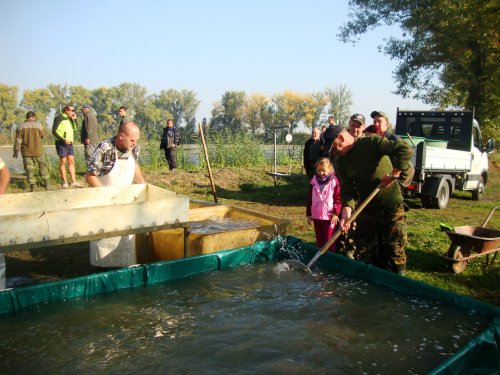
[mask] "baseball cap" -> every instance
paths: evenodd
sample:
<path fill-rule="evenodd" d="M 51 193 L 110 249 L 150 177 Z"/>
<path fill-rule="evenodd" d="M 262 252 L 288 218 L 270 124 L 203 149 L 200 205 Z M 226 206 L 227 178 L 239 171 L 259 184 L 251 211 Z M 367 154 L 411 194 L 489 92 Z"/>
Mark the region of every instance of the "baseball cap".
<path fill-rule="evenodd" d="M 372 111 L 370 115 L 371 118 L 375 118 L 377 116 L 385 118 L 388 122 L 389 121 L 389 117 L 388 116 L 385 112 L 379 111 Z"/>
<path fill-rule="evenodd" d="M 340 125 L 335 125 L 328 127 L 323 134 L 323 137 L 328 140 L 330 141 L 337 138 L 337 136 L 345 129 Z"/>
<path fill-rule="evenodd" d="M 356 113 L 350 117 L 350 121 L 354 121 L 358 122 L 363 125 L 365 124 L 365 118 L 362 114 Z"/>
<path fill-rule="evenodd" d="M 86 104 L 85 104 L 83 105 L 82 105 L 81 109 L 86 109 L 91 108 L 90 105 Z"/>

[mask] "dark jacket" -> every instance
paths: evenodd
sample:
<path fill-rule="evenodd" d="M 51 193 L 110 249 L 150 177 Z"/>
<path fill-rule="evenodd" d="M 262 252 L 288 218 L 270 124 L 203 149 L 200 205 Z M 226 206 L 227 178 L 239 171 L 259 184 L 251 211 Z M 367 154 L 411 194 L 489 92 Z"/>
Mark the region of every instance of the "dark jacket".
<path fill-rule="evenodd" d="M 90 110 L 84 117 L 81 130 L 81 141 L 83 144 L 86 139 L 89 139 L 91 144 L 95 144 L 99 143 L 97 118 Z"/>
<path fill-rule="evenodd" d="M 335 129 L 336 125 L 331 125 L 322 133 L 321 138 L 321 143 L 323 147 L 322 152 L 322 156 L 328 157 L 330 154 L 334 137 Z"/>
<path fill-rule="evenodd" d="M 176 146 L 180 144 L 180 133 L 175 125 L 174 127 L 170 128 L 167 127 L 163 128 L 162 138 L 161 139 L 160 145 L 160 149 L 172 148 L 175 143 Z"/>
<path fill-rule="evenodd" d="M 314 166 L 316 162 L 321 156 L 321 152 L 320 148 L 321 144 L 321 141 L 314 143 L 313 139 L 311 138 L 305 142 L 303 154 L 303 165 L 306 171 L 307 175 L 311 177 L 315 172 Z"/>

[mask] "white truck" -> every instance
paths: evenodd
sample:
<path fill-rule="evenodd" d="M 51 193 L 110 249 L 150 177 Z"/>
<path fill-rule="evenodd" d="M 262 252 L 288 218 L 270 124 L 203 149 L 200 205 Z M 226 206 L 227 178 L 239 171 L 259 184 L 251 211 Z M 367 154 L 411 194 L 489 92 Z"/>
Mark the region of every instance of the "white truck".
<path fill-rule="evenodd" d="M 488 178 L 488 154 L 495 149 L 495 139 L 489 139 L 484 147 L 479 126 L 472 111 L 401 111 L 398 108 L 395 133 L 413 147 L 414 153 L 412 159 L 415 171 L 412 183 L 403 192 L 405 196 L 410 197 L 415 196 L 420 197 L 423 207 L 445 209 L 448 204 L 449 198 L 456 189 L 464 191 L 471 191 L 473 200 L 481 200 Z"/>

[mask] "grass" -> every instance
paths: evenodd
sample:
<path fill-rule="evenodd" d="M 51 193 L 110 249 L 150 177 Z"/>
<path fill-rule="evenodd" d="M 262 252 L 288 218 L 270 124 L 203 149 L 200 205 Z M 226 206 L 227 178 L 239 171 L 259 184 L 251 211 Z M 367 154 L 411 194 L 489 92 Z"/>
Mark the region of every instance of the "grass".
<path fill-rule="evenodd" d="M 495 305 L 500 305 L 500 295 L 498 287 L 500 281 L 498 261 L 490 267 L 484 267 L 484 256 L 470 262 L 462 274 L 449 273 L 447 262 L 444 258 L 450 245 L 450 241 L 446 234 L 440 231 L 440 222 L 455 226 L 481 226 L 491 209 L 500 203 L 500 155 L 494 153 L 490 158 L 490 176 L 482 201 L 472 201 L 470 192 L 458 192 L 453 195 L 446 210 L 424 209 L 418 200 L 407 201 L 411 208 L 407 215 L 408 242 L 406 248 L 408 259 L 407 277 L 428 283 L 441 288 L 476 298 Z M 271 170 L 271 164 L 255 166 L 233 167 L 221 165 L 212 165 L 212 173 L 215 181 L 217 197 L 220 203 L 233 204 L 292 220 L 287 232 L 309 243 L 314 243 L 314 230 L 306 224 L 305 205 L 308 187 L 308 181 L 296 163 L 292 170 L 293 176 L 279 179 L 275 185 L 272 178 L 266 172 Z M 206 170 L 186 164 L 186 168 L 169 172 L 162 155 L 157 152 L 151 157 L 155 166 L 147 165 L 143 169 L 147 182 L 201 200 L 213 200 L 210 182 Z M 26 191 L 26 182 L 21 178 L 14 178 L 9 188 L 9 193 Z M 490 219 L 489 228 L 500 228 L 500 209 Z M 57 161 L 52 160 L 53 167 L 52 176 L 56 182 L 58 178 Z M 83 176 L 84 166 L 77 163 L 79 179 Z"/>

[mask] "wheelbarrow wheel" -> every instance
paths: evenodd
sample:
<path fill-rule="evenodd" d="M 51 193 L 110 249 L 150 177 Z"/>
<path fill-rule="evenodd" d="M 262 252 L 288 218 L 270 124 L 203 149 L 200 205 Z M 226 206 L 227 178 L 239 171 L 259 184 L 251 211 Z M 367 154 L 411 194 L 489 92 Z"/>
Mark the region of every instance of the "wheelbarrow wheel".
<path fill-rule="evenodd" d="M 460 260 L 467 257 L 471 254 L 470 249 L 466 246 L 456 245 L 452 243 L 449 249 L 447 254 L 448 258 L 452 258 L 454 260 L 449 260 L 449 265 L 451 271 L 457 274 L 462 272 L 466 267 L 468 263 L 468 260 Z"/>

